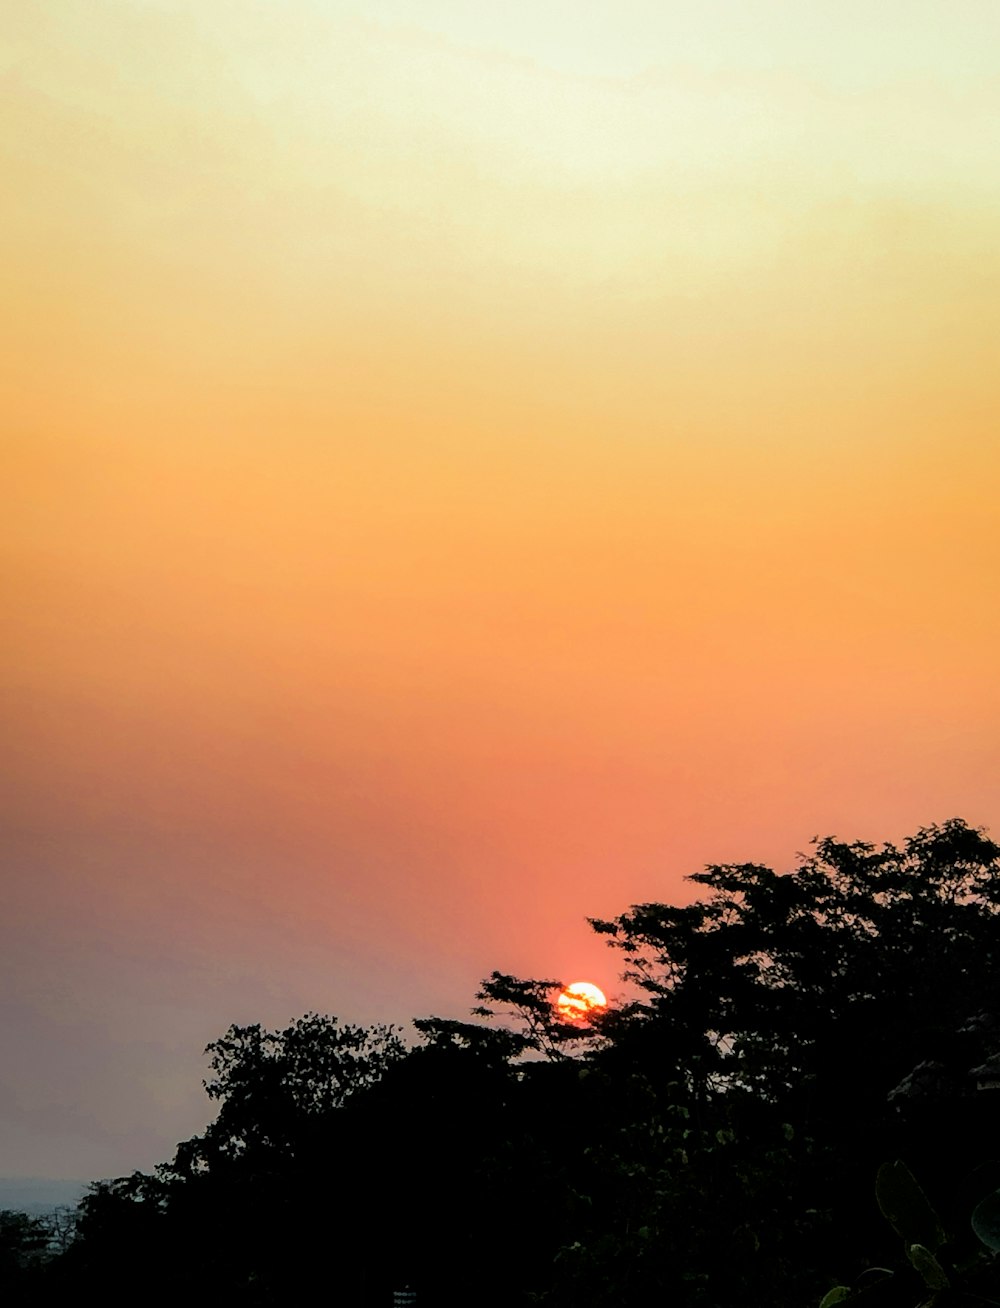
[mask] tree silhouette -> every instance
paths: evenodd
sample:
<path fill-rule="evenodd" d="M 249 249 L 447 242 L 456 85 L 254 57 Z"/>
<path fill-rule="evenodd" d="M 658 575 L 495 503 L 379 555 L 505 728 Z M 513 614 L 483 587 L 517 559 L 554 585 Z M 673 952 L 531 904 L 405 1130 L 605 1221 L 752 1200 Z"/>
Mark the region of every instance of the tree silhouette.
<path fill-rule="evenodd" d="M 65 1285 L 121 1300 L 156 1268 L 144 1301 L 280 1305 L 308 1297 L 318 1283 L 358 1308 L 387 1304 L 393 1286 L 413 1285 L 421 1302 L 445 1308 L 474 1299 L 484 1307 L 611 1308 L 653 1300 L 694 1308 L 731 1308 L 748 1303 L 803 1308 L 843 1275 L 862 1286 L 867 1264 L 889 1265 L 898 1252 L 870 1192 L 885 1159 L 910 1158 L 929 1192 L 955 1196 L 942 1220 L 956 1231 L 972 1209 L 985 1222 L 1000 1178 L 1000 1155 L 992 1074 L 1000 1048 L 1000 849 L 983 833 L 955 820 L 923 829 L 900 846 L 822 840 L 787 874 L 754 864 L 713 865 L 691 878 L 704 895 L 688 906 L 644 903 L 593 925 L 623 957 L 634 994 L 584 1026 L 563 1022 L 553 1004 L 560 984 L 494 972 L 481 984 L 472 1021 L 429 1016 L 415 1021 L 420 1043 L 407 1049 L 393 1027 L 360 1028 L 311 1013 L 283 1031 L 234 1026 L 208 1048 L 216 1120 L 155 1171 L 97 1185 L 81 1205 L 78 1237 L 61 1260 Z M 978 1295 L 998 1289 L 988 1256 L 975 1251 Z M 938 1272 L 924 1259 L 921 1283 Z"/>

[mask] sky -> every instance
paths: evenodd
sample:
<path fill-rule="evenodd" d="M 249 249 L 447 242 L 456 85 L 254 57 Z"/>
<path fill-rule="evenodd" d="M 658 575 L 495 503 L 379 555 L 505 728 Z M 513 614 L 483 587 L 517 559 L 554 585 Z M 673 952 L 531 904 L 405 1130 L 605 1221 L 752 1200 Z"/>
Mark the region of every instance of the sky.
<path fill-rule="evenodd" d="M 309 1010 L 363 1023 L 465 1013 L 491 969 L 619 987 L 617 959 L 585 923 L 638 902 L 691 897 L 683 878 L 710 862 L 759 861 L 790 868 L 815 836 L 894 841 L 953 815 L 1000 830 L 1000 647 L 998 490 L 1000 9 L 990 0 L 504 0 L 9 0 L 3 20 L 0 383 L 4 445 L 0 982 L 0 1176 L 97 1178 L 153 1166 L 208 1121 L 203 1047 L 234 1022 L 282 1026 Z"/>

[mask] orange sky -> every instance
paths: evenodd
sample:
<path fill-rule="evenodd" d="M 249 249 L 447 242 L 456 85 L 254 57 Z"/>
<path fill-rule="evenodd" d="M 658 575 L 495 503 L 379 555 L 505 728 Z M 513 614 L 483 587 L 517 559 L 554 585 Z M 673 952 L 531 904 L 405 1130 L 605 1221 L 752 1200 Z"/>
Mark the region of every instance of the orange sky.
<path fill-rule="evenodd" d="M 284 1022 L 310 1008 L 368 1021 L 465 1010 L 489 969 L 592 978 L 614 992 L 616 965 L 582 920 L 683 891 L 681 876 L 712 860 L 791 861 L 815 834 L 891 839 L 956 814 L 997 828 L 998 327 L 997 7 L 984 3 L 858 3 L 701 0 L 698 4 L 337 0 L 14 0 L 0 124 L 5 184 L 0 386 L 6 435 L 4 710 L 9 763 L 3 792 L 9 1031 L 18 1069 L 0 1105 L 0 1174 L 95 1175 L 151 1165 L 202 1123 L 200 1048 L 233 1021 Z"/>

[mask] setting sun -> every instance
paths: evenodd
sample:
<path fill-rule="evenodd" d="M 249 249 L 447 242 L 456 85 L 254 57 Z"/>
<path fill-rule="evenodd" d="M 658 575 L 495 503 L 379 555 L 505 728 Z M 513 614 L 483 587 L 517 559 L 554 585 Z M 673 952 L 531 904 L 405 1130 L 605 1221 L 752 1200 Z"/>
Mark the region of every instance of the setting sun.
<path fill-rule="evenodd" d="M 566 1021 L 577 1023 L 587 1020 L 595 1010 L 604 1010 L 607 1006 L 607 1000 L 602 990 L 594 984 L 586 981 L 579 981 L 571 984 L 561 991 L 556 1001 L 556 1007 L 560 1017 Z"/>

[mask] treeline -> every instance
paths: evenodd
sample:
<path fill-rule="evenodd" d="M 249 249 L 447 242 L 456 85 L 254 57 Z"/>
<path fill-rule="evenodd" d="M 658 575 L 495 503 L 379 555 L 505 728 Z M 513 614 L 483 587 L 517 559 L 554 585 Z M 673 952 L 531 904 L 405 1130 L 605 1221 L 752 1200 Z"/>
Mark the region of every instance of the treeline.
<path fill-rule="evenodd" d="M 621 953 L 635 997 L 580 1025 L 561 1020 L 553 1003 L 560 983 L 494 974 L 483 984 L 473 1021 L 421 1018 L 414 1048 L 392 1028 L 343 1026 L 336 1018 L 308 1015 L 281 1032 L 234 1026 L 209 1048 L 215 1121 L 155 1171 L 95 1184 L 78 1209 L 75 1237 L 57 1252 L 4 1250 L 0 1267 L 10 1303 L 52 1304 L 94 1294 L 105 1304 L 290 1305 L 309 1302 L 390 1308 L 394 1289 L 414 1288 L 419 1308 L 536 1305 L 540 1308 L 620 1308 L 652 1302 L 684 1308 L 806 1308 L 856 1300 L 861 1308 L 910 1308 L 1000 1302 L 995 1252 L 1000 1244 L 1000 848 L 981 832 L 957 820 L 921 830 L 900 847 L 823 840 L 787 875 L 754 864 L 715 866 L 693 877 L 703 895 L 691 905 L 644 904 L 593 926 Z"/>

